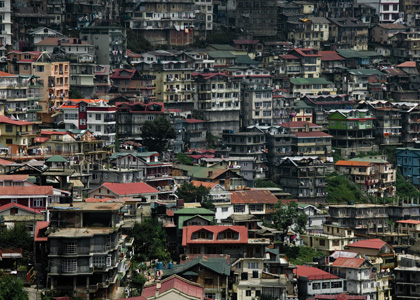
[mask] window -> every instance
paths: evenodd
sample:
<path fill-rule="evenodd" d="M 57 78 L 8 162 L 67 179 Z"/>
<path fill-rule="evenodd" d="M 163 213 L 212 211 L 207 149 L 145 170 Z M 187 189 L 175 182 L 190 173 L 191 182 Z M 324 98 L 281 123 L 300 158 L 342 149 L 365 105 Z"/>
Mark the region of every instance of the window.
<path fill-rule="evenodd" d="M 212 285 L 213 283 L 213 278 L 209 277 L 207 278 L 205 278 L 205 283 L 204 281 L 205 285 Z"/>
<path fill-rule="evenodd" d="M 313 283 L 312 285 L 312 289 L 315 290 L 316 290 L 320 289 L 320 283 Z"/>
<path fill-rule="evenodd" d="M 6 139 L 6 144 L 13 144 L 13 140 L 11 139 Z"/>
<path fill-rule="evenodd" d="M 248 269 L 259 269 L 259 262 L 249 262 L 248 265 Z"/>
<path fill-rule="evenodd" d="M 43 207 L 43 199 L 33 199 L 33 207 Z"/>
<path fill-rule="evenodd" d="M 13 126 L 11 125 L 6 125 L 6 132 L 13 132 Z"/>
<path fill-rule="evenodd" d="M 331 284 L 331 288 L 342 288 L 342 282 L 340 281 L 336 281 L 338 282 L 332 282 Z"/>
<path fill-rule="evenodd" d="M 13 208 L 10 209 L 10 215 L 14 215 L 18 214 L 18 208 L 13 207 Z"/>
<path fill-rule="evenodd" d="M 332 242 L 333 246 L 339 246 L 340 245 L 340 241 L 338 240 L 333 240 L 333 244 Z"/>
<path fill-rule="evenodd" d="M 95 127 L 95 131 L 101 131 L 101 125 L 96 125 Z"/>
<path fill-rule="evenodd" d="M 325 246 L 325 241 L 326 240 L 322 239 L 320 240 L 319 241 L 319 245 L 321 246 Z"/>
<path fill-rule="evenodd" d="M 44 72 L 44 66 L 40 65 L 42 66 L 37 66 L 36 69 L 37 72 Z"/>
<path fill-rule="evenodd" d="M 5 1 L 0 1 L 0 8 L 4 8 L 5 6 Z"/>
<path fill-rule="evenodd" d="M 67 259 L 63 261 L 63 272 L 68 272 L 68 273 L 72 272 L 76 272 L 77 270 L 77 260 L 75 259 Z"/>
<path fill-rule="evenodd" d="M 228 212 L 228 207 L 222 207 L 221 210 L 223 212 Z"/>
<path fill-rule="evenodd" d="M 330 282 L 323 282 L 322 285 L 322 289 L 329 289 L 330 287 Z"/>
<path fill-rule="evenodd" d="M 245 205 L 234 205 L 234 212 L 245 212 Z"/>
<path fill-rule="evenodd" d="M 109 267 L 110 267 L 112 263 L 112 259 L 111 255 L 108 255 L 106 258 L 106 266 Z"/>
<path fill-rule="evenodd" d="M 101 120 L 101 114 L 96 114 L 95 120 L 96 119 L 97 120 Z"/>
<path fill-rule="evenodd" d="M 77 252 L 77 243 L 75 242 L 65 242 L 64 247 L 63 253 L 64 252 L 66 254 L 76 254 Z"/>
<path fill-rule="evenodd" d="M 251 296 L 251 290 L 246 290 L 246 296 L 249 297 Z"/>

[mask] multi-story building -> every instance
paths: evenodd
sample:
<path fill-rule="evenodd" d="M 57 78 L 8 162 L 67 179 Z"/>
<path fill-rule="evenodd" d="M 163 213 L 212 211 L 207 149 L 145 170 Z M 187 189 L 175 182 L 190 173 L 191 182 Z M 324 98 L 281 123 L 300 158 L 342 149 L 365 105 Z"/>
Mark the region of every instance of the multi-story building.
<path fill-rule="evenodd" d="M 297 47 L 318 49 L 319 50 L 323 48 L 323 44 L 329 40 L 329 22 L 327 18 L 321 17 L 316 17 L 310 16 L 310 17 L 302 19 L 298 22 L 296 27 L 288 33 L 289 37 L 288 41 L 289 40 L 293 41 Z"/>
<path fill-rule="evenodd" d="M 260 85 L 250 84 L 246 84 L 248 85 L 243 85 L 241 97 L 242 101 L 242 127 L 247 127 L 253 125 L 257 125 L 261 124 L 270 125 L 272 124 L 273 113 L 272 96 L 273 88 Z"/>
<path fill-rule="evenodd" d="M 357 0 L 358 3 L 361 3 L 366 4 L 374 8 L 375 8 L 376 12 L 379 16 L 379 21 L 380 23 L 395 22 L 399 17 L 400 8 L 399 1 L 391 0 Z"/>
<path fill-rule="evenodd" d="M 195 14 L 194 35 L 199 38 L 205 40 L 207 35 L 212 32 L 213 28 L 213 10 L 214 6 L 212 0 L 209 1 L 205 0 L 199 0 L 201 1 L 196 1 L 194 6 Z"/>
<path fill-rule="evenodd" d="M 94 55 L 95 51 L 95 47 L 89 44 L 85 41 L 83 41 L 77 38 L 71 38 L 63 36 L 64 37 L 48 37 L 38 42 L 35 46 L 35 50 L 40 52 L 45 51 L 52 53 L 57 52 L 69 55 L 73 54 L 77 55 L 84 54 L 89 54 Z"/>
<path fill-rule="evenodd" d="M 329 132 L 333 137 L 332 142 L 332 146 L 341 148 L 347 152 L 370 151 L 374 145 L 374 124 L 375 118 L 369 110 L 365 109 L 345 109 L 341 110 L 333 110 L 329 112 L 328 118 L 329 126 L 328 124 Z"/>
<path fill-rule="evenodd" d="M 327 195 L 326 190 L 326 184 L 325 180 L 326 174 L 326 170 L 329 164 L 324 162 L 316 156 L 300 156 L 296 157 L 285 157 L 280 160 L 279 165 L 275 167 L 275 172 L 279 182 L 283 189 L 301 202 L 318 204 L 324 202 Z"/>
<path fill-rule="evenodd" d="M 164 103 L 160 102 L 151 102 L 147 103 L 143 102 L 117 102 L 116 105 L 117 114 L 118 132 L 118 137 L 121 139 L 130 138 L 134 138 L 141 135 L 141 128 L 146 121 L 152 121 L 156 119 L 160 116 L 165 116 L 165 112 Z"/>
<path fill-rule="evenodd" d="M 308 156 L 317 156 L 325 162 L 331 154 L 331 144 L 332 136 L 324 132 L 316 131 L 306 131 L 302 132 L 298 132 L 292 133 L 296 136 L 292 139 L 293 145 L 292 147 L 293 155 Z"/>
<path fill-rule="evenodd" d="M 323 78 L 306 78 L 290 78 L 291 88 L 291 92 L 294 96 L 298 97 L 302 97 L 308 94 L 315 95 L 320 95 L 318 94 L 325 95 L 336 94 L 337 89 L 335 88 L 334 83 L 327 80 Z"/>
<path fill-rule="evenodd" d="M 153 0 L 148 0 L 139 2 L 132 1 L 128 12 L 130 19 L 126 21 L 131 29 L 139 32 L 149 41 L 155 45 L 185 46 L 193 43 L 193 36 L 194 26 L 196 18 L 194 0 L 177 0 L 168 4 Z"/>
<path fill-rule="evenodd" d="M 276 8 L 277 2 L 272 0 L 264 0 L 257 3 L 250 0 L 241 0 L 239 1 L 227 4 L 227 16 L 229 23 L 237 28 L 242 28 L 245 35 L 255 38 L 265 39 L 266 38 L 275 37 L 277 33 L 277 10 Z"/>
<path fill-rule="evenodd" d="M 347 71 L 343 78 L 343 93 L 351 94 L 354 100 L 383 99 L 384 95 L 384 85 L 386 82 L 386 74 L 379 71 L 375 69 L 352 69 Z"/>
<path fill-rule="evenodd" d="M 86 42 L 91 45 L 95 46 L 96 52 L 96 63 L 105 65 L 109 64 L 118 68 L 125 62 L 126 48 L 126 29 L 121 27 L 111 26 L 90 26 L 81 28 L 80 37 L 81 40 Z"/>
<path fill-rule="evenodd" d="M 348 18 L 329 18 L 330 23 L 329 32 L 330 41 L 332 50 L 338 49 L 351 48 L 355 50 L 368 50 L 368 34 L 369 24 L 364 23 L 356 19 Z"/>
<path fill-rule="evenodd" d="M 21 119 L 28 121 L 34 122 L 38 121 L 37 112 L 42 109 L 38 102 L 42 99 L 42 86 L 37 78 L 33 76 L 21 75 L 15 75 L 3 72 L 0 72 L 0 97 L 4 102 L 4 109 L 3 113 L 4 115 L 18 120 Z"/>
<path fill-rule="evenodd" d="M 70 68 L 70 86 L 74 89 L 78 91 L 84 98 L 92 98 L 96 91 L 94 82 L 95 78 L 95 72 L 96 64 L 94 64 L 94 55 L 88 54 L 84 54 L 80 55 L 76 55 L 76 59 L 71 59 Z"/>
<path fill-rule="evenodd" d="M 110 91 L 111 87 L 110 73 L 110 65 L 96 65 L 95 68 L 94 72 L 95 76 L 94 75 L 95 95 L 98 97 L 104 96 L 104 94 L 106 94 Z"/>
<path fill-rule="evenodd" d="M 142 97 L 143 100 L 153 100 L 156 96 L 154 92 L 156 86 L 154 82 L 157 76 L 145 74 L 141 74 L 135 69 L 114 69 L 110 77 L 115 92 L 130 94 L 134 94 L 138 96 Z"/>
<path fill-rule="evenodd" d="M 311 247 L 324 252 L 328 255 L 335 251 L 340 250 L 344 250 L 347 245 L 353 242 L 355 238 L 354 234 L 354 230 L 344 227 L 338 225 L 330 224 L 323 224 L 322 229 L 322 233 L 307 233 L 301 236 L 302 239 L 307 246 Z"/>
<path fill-rule="evenodd" d="M 398 258 L 399 264 L 394 270 L 395 277 L 394 280 L 395 287 L 394 292 L 394 298 L 397 300 L 401 300 L 409 298 L 416 298 L 420 297 L 420 276 L 419 278 L 420 270 L 420 260 L 419 256 L 411 255 L 405 254 L 407 255 L 399 255 Z"/>
<path fill-rule="evenodd" d="M 73 203 L 71 204 L 55 204 L 50 207 L 51 220 L 50 226 L 53 230 L 48 234 L 49 250 L 48 258 L 49 262 L 48 275 L 50 279 L 48 288 L 57 296 L 72 294 L 84 299 L 101 298 L 112 298 L 119 283 L 119 271 L 127 271 L 131 256 L 125 254 L 122 248 L 123 244 L 121 233 L 122 220 L 119 213 L 122 203 Z M 128 258 L 124 263 L 123 258 Z"/>
<path fill-rule="evenodd" d="M 420 185 L 420 143 L 415 143 L 415 148 L 397 148 L 396 153 L 396 163 L 405 179 L 407 180 L 417 187 L 419 187 Z"/>
<path fill-rule="evenodd" d="M 361 233 L 365 232 L 370 229 L 378 228 L 380 232 L 384 232 L 387 230 L 388 226 L 387 220 L 388 216 L 385 205 L 367 204 L 355 204 L 351 205 L 329 205 L 329 213 L 331 218 L 331 222 L 335 222 L 342 226 L 351 228 L 356 230 L 356 233 Z"/>
<path fill-rule="evenodd" d="M 67 100 L 69 96 L 70 82 L 70 65 L 69 61 L 61 61 L 52 57 L 47 53 L 42 53 L 40 57 L 34 62 L 32 62 L 32 75 L 39 76 L 40 80 L 43 80 L 44 84 L 43 89 L 43 96 L 39 103 L 42 107 L 42 112 L 49 112 L 53 107 L 57 108 Z"/>
<path fill-rule="evenodd" d="M 375 26 L 371 29 L 372 33 L 371 38 L 373 42 L 383 44 L 389 44 L 389 40 L 391 37 L 397 33 L 406 31 L 408 27 L 402 24 L 384 23 Z"/>
<path fill-rule="evenodd" d="M 333 293 L 343 293 L 345 290 L 345 286 L 344 288 L 345 281 L 339 277 L 317 268 L 308 266 L 298 265 L 294 272 L 297 276 L 298 284 L 299 299 L 311 299 L 318 295 L 322 295 L 326 293 L 330 294 Z"/>
<path fill-rule="evenodd" d="M 13 50 L 8 52 L 7 57 L 7 68 L 9 73 L 17 75 L 32 75 L 32 68 L 31 64 L 37 60 L 40 56 L 42 52 L 37 52 L 33 51 L 25 52 Z"/>
<path fill-rule="evenodd" d="M 100 99 L 71 99 L 61 106 L 64 116 L 63 121 L 66 129 L 87 129 L 92 132 L 95 136 L 105 140 L 107 145 L 111 145 L 115 142 L 116 128 L 116 107 L 108 105 L 106 100 Z"/>
<path fill-rule="evenodd" d="M 394 197 L 396 190 L 395 184 L 396 180 L 396 170 L 392 168 L 392 164 L 379 157 L 365 157 L 361 158 L 355 158 L 349 161 L 343 160 L 338 161 L 335 165 L 339 172 L 346 175 L 350 175 L 353 181 L 361 186 L 359 187 L 368 194 L 381 198 L 386 197 Z"/>
<path fill-rule="evenodd" d="M 420 40 L 420 32 L 410 31 L 408 32 L 399 32 L 395 34 L 389 39 L 392 49 L 391 54 L 395 59 L 397 63 L 402 63 L 411 60 L 419 60 L 420 54 L 417 50 L 417 45 Z"/>
<path fill-rule="evenodd" d="M 295 49 L 291 50 L 288 54 L 279 56 L 280 59 L 279 74 L 283 74 L 292 77 L 314 78 L 318 78 L 321 71 L 321 55 L 317 53 L 319 51 L 312 48 L 308 48 L 304 49 Z"/>
<path fill-rule="evenodd" d="M 274 205 L 279 201 L 277 197 L 273 195 L 270 191 L 266 190 L 249 190 L 247 191 L 236 191 L 232 192 L 231 199 L 231 203 L 233 206 L 233 214 L 243 214 L 247 215 L 249 214 L 260 217 L 262 219 L 275 212 Z"/>
<path fill-rule="evenodd" d="M 2 2 L 2 6 L 0 6 L 1 21 L 0 30 L 0 56 L 5 56 L 6 54 L 6 47 L 8 46 L 12 46 L 12 13 L 11 0 L 5 0 Z"/>
<path fill-rule="evenodd" d="M 312 107 L 314 111 L 313 116 L 313 122 L 323 127 L 323 131 L 328 129 L 328 111 L 333 110 L 344 109 L 355 106 L 356 102 L 351 100 L 348 94 L 338 94 L 336 95 L 305 95 L 302 99 L 305 103 Z"/>
<path fill-rule="evenodd" d="M 35 127 L 33 122 L 30 122 L 18 120 L 13 120 L 5 116 L 0 116 L 0 143 L 5 146 L 9 148 L 8 150 L 9 154 L 22 154 L 27 153 L 28 147 L 32 145 L 36 135 Z"/>
<path fill-rule="evenodd" d="M 241 107 L 240 102 L 241 86 L 239 82 L 232 82 L 230 77 L 223 73 L 201 73 L 193 76 L 196 88 L 197 104 L 197 110 L 201 118 L 206 121 L 207 130 L 214 136 L 221 136 L 222 130 L 228 128 L 236 132 L 239 130 L 240 114 Z"/>

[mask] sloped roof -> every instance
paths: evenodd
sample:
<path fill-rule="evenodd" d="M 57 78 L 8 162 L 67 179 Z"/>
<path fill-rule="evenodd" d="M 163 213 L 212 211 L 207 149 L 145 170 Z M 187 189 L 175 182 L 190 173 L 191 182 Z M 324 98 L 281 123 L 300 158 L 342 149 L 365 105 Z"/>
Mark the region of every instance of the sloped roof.
<path fill-rule="evenodd" d="M 379 239 L 369 239 L 367 240 L 363 240 L 352 243 L 347 245 L 350 248 L 361 248 L 376 249 L 378 250 L 382 248 L 387 243 Z"/>
<path fill-rule="evenodd" d="M 67 160 L 63 157 L 59 155 L 55 155 L 46 160 L 46 162 L 67 162 Z"/>
<path fill-rule="evenodd" d="M 48 241 L 48 237 L 45 236 L 41 234 L 41 230 L 45 229 L 49 226 L 50 222 L 46 221 L 39 221 L 36 223 L 35 230 L 34 239 L 37 243 L 38 242 Z"/>
<path fill-rule="evenodd" d="M 329 61 L 346 60 L 341 56 L 335 51 L 318 51 L 318 55 L 319 53 L 321 56 L 321 61 Z"/>
<path fill-rule="evenodd" d="M 397 221 L 396 223 L 407 224 L 411 224 L 415 225 L 420 224 L 420 220 L 399 220 L 401 221 Z"/>
<path fill-rule="evenodd" d="M 298 265 L 296 269 L 293 270 L 294 274 L 296 274 L 298 278 L 301 277 L 305 277 L 309 280 L 325 280 L 334 279 L 338 279 L 340 278 L 336 276 L 327 272 L 314 267 L 311 267 Z"/>
<path fill-rule="evenodd" d="M 335 163 L 335 166 L 341 166 L 358 167 L 366 167 L 370 165 L 372 163 L 368 162 L 356 161 L 342 160 L 340 160 Z"/>
<path fill-rule="evenodd" d="M 298 138 L 303 138 L 320 137 L 331 137 L 332 139 L 332 136 L 324 132 L 320 131 L 313 131 L 311 132 L 298 132 L 292 133 Z"/>
<path fill-rule="evenodd" d="M 351 69 L 347 71 L 349 72 L 349 73 L 354 75 L 369 76 L 376 75 L 380 75 L 385 76 L 385 74 L 378 70 L 374 69 Z"/>
<path fill-rule="evenodd" d="M 13 120 L 5 116 L 0 116 L 0 123 L 4 123 L 14 125 L 23 126 L 28 125 L 32 125 L 35 123 L 31 122 L 18 120 Z"/>
<path fill-rule="evenodd" d="M 273 195 L 270 191 L 266 190 L 244 190 L 242 191 L 233 191 L 231 197 L 231 203 L 234 204 L 260 203 L 272 204 L 276 204 L 279 201 L 277 197 Z"/>
<path fill-rule="evenodd" d="M 160 282 L 160 287 L 159 289 L 156 282 L 149 285 L 147 285 L 143 288 L 142 295 L 144 297 L 150 297 L 155 296 L 156 290 L 158 290 L 160 295 L 164 293 L 169 290 L 174 289 L 182 293 L 195 298 L 204 299 L 204 289 L 201 285 L 185 279 L 175 274 L 165 279 Z"/>
<path fill-rule="evenodd" d="M 191 183 L 196 187 L 204 186 L 205 187 L 210 189 L 216 186 L 217 184 L 218 183 L 208 182 L 200 181 L 196 180 L 192 180 Z"/>
<path fill-rule="evenodd" d="M 173 267 L 173 269 L 164 270 L 163 276 L 165 277 L 170 276 L 174 274 L 181 274 L 181 275 L 197 265 L 199 265 L 209 269 L 221 275 L 226 275 L 226 276 L 230 275 L 231 268 L 227 261 L 227 257 L 212 257 L 202 256 L 195 259 Z"/>
<path fill-rule="evenodd" d="M 195 244 L 248 244 L 248 231 L 247 227 L 243 226 L 229 225 L 230 226 L 217 225 L 213 225 L 205 226 L 194 225 L 192 226 L 187 226 L 183 227 L 182 246 L 185 246 Z M 218 234 L 227 230 L 232 231 L 239 233 L 239 239 L 218 239 Z M 213 239 L 192 239 L 192 235 L 196 232 L 204 230 L 213 233 Z"/>
<path fill-rule="evenodd" d="M 0 186 L 0 197 L 3 196 L 22 195 L 20 196 L 33 195 L 53 195 L 53 187 L 51 186 L 40 186 L 34 185 L 32 186 Z"/>
<path fill-rule="evenodd" d="M 184 209 L 180 209 L 174 212 L 175 215 L 212 215 L 216 214 L 212 211 L 204 208 L 182 208 Z"/>
<path fill-rule="evenodd" d="M 88 45 L 88 43 L 84 41 L 77 38 L 71 37 L 65 37 L 61 36 L 59 37 L 48 37 L 41 41 L 36 44 L 36 46 L 41 46 L 46 45 L 44 46 L 53 45 L 58 45 L 60 40 L 61 40 L 61 45 L 86 45 L 84 46 Z M 68 42 L 63 42 L 63 40 L 68 40 Z M 80 44 L 79 42 L 80 40 Z"/>
<path fill-rule="evenodd" d="M 365 259 L 361 258 L 356 258 L 342 257 L 338 257 L 332 264 L 332 266 L 339 267 L 353 268 L 357 268 L 361 266 L 365 261 Z"/>
<path fill-rule="evenodd" d="M 0 165 L 6 166 L 15 163 L 12 161 L 10 161 L 3 159 L 0 158 Z"/>
<path fill-rule="evenodd" d="M 20 209 L 33 213 L 37 214 L 41 214 L 41 213 L 34 209 L 17 203 L 7 203 L 9 204 L 1 205 L 0 208 L 0 212 L 3 211 L 8 210 L 12 208 L 16 208 Z"/>
<path fill-rule="evenodd" d="M 401 67 L 410 68 L 415 68 L 416 66 L 416 61 L 407 61 L 405 62 L 400 64 L 395 67 L 399 68 L 403 68 Z"/>
<path fill-rule="evenodd" d="M 319 84 L 333 84 L 333 83 L 323 78 L 290 78 L 290 82 L 295 85 L 302 85 Z"/>
<path fill-rule="evenodd" d="M 290 128 L 303 128 L 307 125 L 311 128 L 319 128 L 323 127 L 317 124 L 312 123 L 304 121 L 296 121 L 294 122 L 287 122 L 280 124 L 281 127 Z"/>
<path fill-rule="evenodd" d="M 120 196 L 127 195 L 145 194 L 154 193 L 159 193 L 159 191 L 151 186 L 144 182 L 124 183 L 114 183 L 106 182 L 102 184 L 102 186 L 110 190 L 116 194 Z"/>
<path fill-rule="evenodd" d="M 0 71 L 0 77 L 18 77 L 18 76 L 13 74 L 2 71 Z"/>
<path fill-rule="evenodd" d="M 1 174 L 0 177 L 0 181 L 10 180 L 13 181 L 27 181 L 29 176 L 30 175 L 11 175 Z"/>
<path fill-rule="evenodd" d="M 259 40 L 243 39 L 239 39 L 241 40 L 233 40 L 233 43 L 236 45 L 254 45 L 260 42 Z"/>

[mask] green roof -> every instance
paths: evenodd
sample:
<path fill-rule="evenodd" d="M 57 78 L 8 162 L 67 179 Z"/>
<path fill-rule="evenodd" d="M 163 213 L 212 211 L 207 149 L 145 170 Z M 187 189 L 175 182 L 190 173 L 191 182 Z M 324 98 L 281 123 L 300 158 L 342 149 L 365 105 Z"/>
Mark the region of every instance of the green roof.
<path fill-rule="evenodd" d="M 364 162 L 381 163 L 388 163 L 388 161 L 384 160 L 384 159 L 372 157 L 373 158 L 369 157 L 363 157 L 359 158 L 354 158 L 349 160 L 352 161 L 357 161 Z"/>
<path fill-rule="evenodd" d="M 378 70 L 374 69 L 349 69 L 348 71 L 350 74 L 357 75 L 371 76 L 372 75 L 380 75 L 384 76 L 386 75 Z"/>
<path fill-rule="evenodd" d="M 210 56 L 214 58 L 236 58 L 236 55 L 233 54 L 229 51 L 210 51 L 208 52 L 209 56 Z"/>
<path fill-rule="evenodd" d="M 113 155 L 109 158 L 112 159 L 117 159 L 115 158 L 128 155 L 132 155 L 136 157 L 147 157 L 159 153 L 157 152 L 141 152 L 133 151 L 131 152 L 121 152 L 113 153 Z"/>
<path fill-rule="evenodd" d="M 297 85 L 302 85 L 319 84 L 330 84 L 332 85 L 333 83 L 323 78 L 291 78 L 290 81 L 292 84 Z"/>
<path fill-rule="evenodd" d="M 383 56 L 375 51 L 357 51 L 350 49 L 336 49 L 337 53 L 345 58 L 368 58 L 372 57 Z"/>
<path fill-rule="evenodd" d="M 207 167 L 184 165 L 177 165 L 176 168 L 187 172 L 188 176 L 192 177 L 196 179 L 204 179 L 217 176 L 230 169 L 228 169 L 220 167 Z M 209 177 L 209 175 L 210 170 L 211 171 L 213 175 Z"/>
<path fill-rule="evenodd" d="M 236 48 L 228 44 L 209 44 L 208 48 L 212 48 L 220 51 L 232 51 L 237 50 Z"/>
<path fill-rule="evenodd" d="M 46 160 L 46 162 L 67 162 L 67 160 L 61 156 L 57 155 L 55 155 Z"/>
<path fill-rule="evenodd" d="M 310 106 L 303 101 L 301 100 L 300 100 L 296 102 L 295 105 L 296 108 L 309 109 L 314 109 L 312 108 L 314 107 Z"/>
<path fill-rule="evenodd" d="M 216 214 L 212 211 L 204 208 L 182 208 L 184 209 L 180 209 L 174 212 L 175 215 L 212 215 Z"/>
<path fill-rule="evenodd" d="M 221 257 L 213 258 L 201 256 L 195 259 L 179 265 L 174 266 L 173 269 L 168 269 L 163 271 L 163 277 L 167 277 L 176 274 L 184 274 L 187 272 L 195 272 L 191 269 L 197 266 L 202 266 L 215 272 L 219 274 L 229 276 L 231 269 L 231 265 L 226 262 L 226 258 Z"/>
<path fill-rule="evenodd" d="M 237 55 L 236 64 L 256 65 L 259 65 L 260 63 L 252 59 L 247 55 Z"/>

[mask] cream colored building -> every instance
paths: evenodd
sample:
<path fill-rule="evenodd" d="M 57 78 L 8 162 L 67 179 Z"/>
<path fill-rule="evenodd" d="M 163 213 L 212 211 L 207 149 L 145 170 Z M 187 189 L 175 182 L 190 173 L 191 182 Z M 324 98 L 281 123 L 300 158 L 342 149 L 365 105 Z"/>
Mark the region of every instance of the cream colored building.
<path fill-rule="evenodd" d="M 323 224 L 323 233 L 308 233 L 301 236 L 302 239 L 307 246 L 314 248 L 318 250 L 323 251 L 328 254 L 338 250 L 344 250 L 345 246 L 353 242 L 355 237 L 354 230 L 344 227 L 337 225 Z"/>

